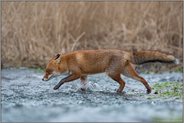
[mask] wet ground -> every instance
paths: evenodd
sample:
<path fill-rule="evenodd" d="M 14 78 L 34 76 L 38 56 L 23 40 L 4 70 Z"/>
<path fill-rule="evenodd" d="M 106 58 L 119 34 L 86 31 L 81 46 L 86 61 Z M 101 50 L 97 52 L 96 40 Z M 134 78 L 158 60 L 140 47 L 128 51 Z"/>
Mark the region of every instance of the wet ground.
<path fill-rule="evenodd" d="M 75 122 L 80 121 L 80 122 L 95 121 L 111 121 L 115 122 L 119 121 L 123 122 L 138 121 L 176 121 L 181 122 L 182 116 L 182 99 L 174 96 L 170 97 L 164 97 L 156 95 L 154 88 L 151 94 L 146 94 L 146 90 L 143 85 L 135 80 L 130 79 L 122 76 L 126 82 L 126 85 L 124 91 L 127 93 L 117 94 L 116 89 L 118 88 L 118 84 L 109 78 L 104 74 L 92 75 L 88 77 L 89 85 L 88 91 L 84 92 L 79 90 L 80 86 L 81 86 L 79 80 L 69 83 L 62 85 L 59 90 L 53 90 L 53 88 L 61 78 L 65 76 L 59 76 L 48 81 L 42 81 L 43 72 L 37 71 L 33 69 L 21 68 L 18 69 L 14 68 L 10 69 L 3 69 L 1 74 L 2 84 L 2 120 L 10 122 L 17 121 L 15 122 L 26 121 L 71 121 Z M 169 81 L 175 83 L 181 83 L 183 80 L 182 73 L 170 72 L 172 73 L 167 72 L 160 74 L 141 74 L 149 83 L 152 87 L 156 83 L 163 83 Z"/>

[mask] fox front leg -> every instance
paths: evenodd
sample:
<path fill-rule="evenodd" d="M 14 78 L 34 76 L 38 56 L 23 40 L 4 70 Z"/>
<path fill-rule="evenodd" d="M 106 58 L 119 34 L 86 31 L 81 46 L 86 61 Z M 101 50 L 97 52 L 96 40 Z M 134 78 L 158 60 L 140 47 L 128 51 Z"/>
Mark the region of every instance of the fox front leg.
<path fill-rule="evenodd" d="M 87 76 L 81 76 L 80 78 L 82 87 L 79 89 L 82 91 L 86 91 L 88 86 L 87 84 L 88 84 L 87 80 Z"/>
<path fill-rule="evenodd" d="M 62 79 L 53 89 L 55 90 L 59 89 L 60 86 L 65 83 L 68 82 L 75 80 L 81 77 L 77 74 L 72 74 Z"/>

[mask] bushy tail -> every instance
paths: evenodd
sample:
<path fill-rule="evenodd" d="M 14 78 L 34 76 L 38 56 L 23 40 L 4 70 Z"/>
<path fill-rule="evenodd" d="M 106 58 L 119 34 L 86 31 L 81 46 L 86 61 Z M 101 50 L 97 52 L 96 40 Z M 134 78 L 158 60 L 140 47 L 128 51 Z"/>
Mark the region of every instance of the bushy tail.
<path fill-rule="evenodd" d="M 169 63 L 173 63 L 178 64 L 179 60 L 177 59 L 172 55 L 170 55 L 156 51 L 133 51 L 132 56 L 133 56 L 132 58 L 132 62 L 135 64 L 139 64 L 137 65 L 151 62 L 158 62 Z"/>

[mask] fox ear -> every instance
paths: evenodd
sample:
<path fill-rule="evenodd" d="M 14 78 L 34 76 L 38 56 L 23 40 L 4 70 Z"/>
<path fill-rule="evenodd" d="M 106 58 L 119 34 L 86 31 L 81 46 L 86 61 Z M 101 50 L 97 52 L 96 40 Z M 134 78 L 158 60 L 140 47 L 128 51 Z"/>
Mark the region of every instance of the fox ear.
<path fill-rule="evenodd" d="M 55 59 L 58 64 L 59 64 L 61 60 L 61 54 L 57 54 L 54 58 L 54 61 Z"/>
<path fill-rule="evenodd" d="M 56 60 L 57 59 L 60 57 L 60 54 L 56 54 L 58 55 L 55 55 L 54 59 Z"/>

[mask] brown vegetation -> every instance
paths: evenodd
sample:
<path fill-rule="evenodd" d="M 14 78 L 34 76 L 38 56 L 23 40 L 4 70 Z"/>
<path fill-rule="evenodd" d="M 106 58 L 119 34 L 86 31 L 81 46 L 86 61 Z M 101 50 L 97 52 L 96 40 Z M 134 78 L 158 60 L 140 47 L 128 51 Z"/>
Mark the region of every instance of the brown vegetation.
<path fill-rule="evenodd" d="M 59 52 L 66 52 L 74 50 L 85 49 L 118 48 L 124 50 L 130 50 L 133 48 L 139 50 L 159 50 L 171 53 L 182 60 L 182 50 L 183 30 L 182 26 L 183 20 L 182 16 L 183 2 L 3 2 L 2 7 L 2 67 L 17 66 L 26 66 L 30 67 L 39 66 L 44 66 L 47 62 L 49 58 Z"/>

